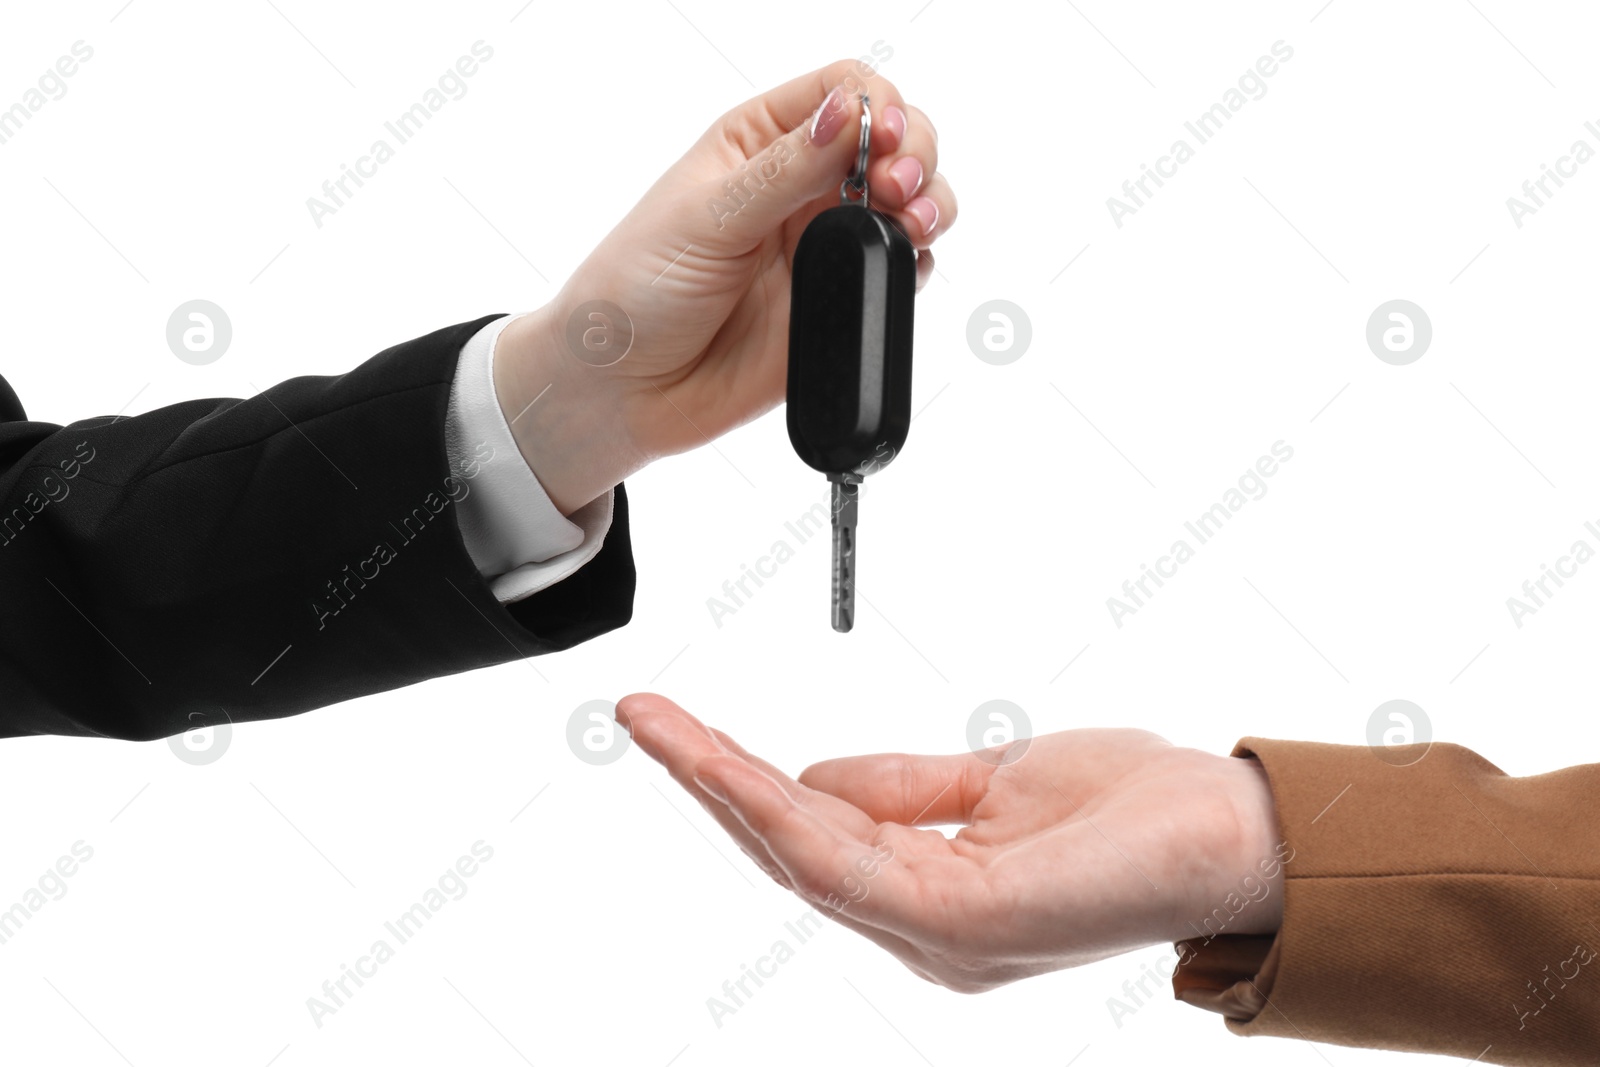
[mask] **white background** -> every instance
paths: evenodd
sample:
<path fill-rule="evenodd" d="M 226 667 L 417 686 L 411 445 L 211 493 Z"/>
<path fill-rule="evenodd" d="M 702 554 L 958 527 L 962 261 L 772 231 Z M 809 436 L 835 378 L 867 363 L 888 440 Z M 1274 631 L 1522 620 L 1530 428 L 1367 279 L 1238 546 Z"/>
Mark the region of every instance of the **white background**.
<path fill-rule="evenodd" d="M 223 759 L 199 768 L 151 745 L 40 737 L 0 744 L 0 906 L 10 906 L 78 839 L 95 855 L 0 953 L 0 1054 L 7 1062 L 95 1064 L 572 1063 L 920 1062 L 1338 1064 L 1402 1062 L 1395 1054 L 1229 1036 L 1218 1018 L 1160 998 L 1115 1025 L 1106 1004 L 1159 948 L 967 999 L 926 984 L 841 928 L 827 927 L 719 1029 L 704 1003 L 805 909 L 766 881 L 642 753 L 588 767 L 564 743 L 567 717 L 582 701 L 655 688 L 792 770 L 828 756 L 880 750 L 960 751 L 970 711 L 996 697 L 1025 707 L 1035 731 L 1131 724 L 1219 753 L 1247 734 L 1363 745 L 1371 710 L 1392 697 L 1420 703 L 1438 738 L 1470 745 L 1514 775 L 1596 759 L 1591 665 L 1600 565 L 1590 565 L 1518 629 L 1504 603 L 1597 520 L 1593 252 L 1600 160 L 1589 164 L 1519 229 L 1504 203 L 1600 119 L 1592 13 L 1581 6 L 1474 3 L 1026 4 L 940 0 L 809 8 L 696 0 L 626 4 L 199 2 L 9 6 L 0 20 L 0 106 L 8 106 L 80 38 L 95 55 L 0 153 L 7 339 L 4 369 L 34 418 L 63 422 L 202 396 L 243 396 L 297 373 L 338 374 L 387 345 L 490 312 L 536 308 L 666 166 L 724 109 L 826 61 L 893 48 L 880 70 L 933 118 L 962 211 L 917 306 L 916 420 L 904 455 L 871 482 L 861 510 L 861 619 L 848 638 L 827 628 L 827 542 L 815 539 L 719 628 L 705 605 L 824 491 L 772 416 L 631 480 L 639 585 L 634 624 L 567 654 L 449 678 L 292 719 L 237 727 Z M 480 838 L 495 854 L 446 909 L 319 1029 L 305 1005 Z M 1105 604 L 1279 439 L 1295 457 L 1120 630 Z M 304 205 L 481 38 L 495 57 L 320 230 Z M 1105 204 L 1280 39 L 1294 58 L 1121 229 Z M 163 335 L 172 308 L 197 297 L 223 305 L 236 332 L 226 357 L 202 368 L 175 360 Z M 1363 337 L 1372 309 L 1395 297 L 1416 301 L 1433 320 L 1433 346 L 1409 367 L 1379 362 Z M 968 316 L 996 297 L 1026 309 L 1032 346 L 1006 367 L 980 362 L 965 342 Z"/>

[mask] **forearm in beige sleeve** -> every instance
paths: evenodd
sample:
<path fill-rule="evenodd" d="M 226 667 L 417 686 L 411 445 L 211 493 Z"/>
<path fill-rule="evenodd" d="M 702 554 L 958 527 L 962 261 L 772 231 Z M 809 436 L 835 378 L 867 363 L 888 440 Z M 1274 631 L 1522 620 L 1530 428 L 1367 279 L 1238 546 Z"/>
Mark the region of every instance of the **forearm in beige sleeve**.
<path fill-rule="evenodd" d="M 1276 937 L 1215 936 L 1181 942 L 1173 989 L 1180 1000 L 1224 1014 L 1233 1033 L 1459 1056 L 1485 1063 L 1563 1066 L 1600 1062 L 1600 788 L 1600 764 L 1514 779 L 1466 748 L 1439 743 L 1384 750 L 1384 758 L 1365 747 L 1245 738 L 1232 754 L 1261 760 L 1270 781 L 1289 861 L 1284 866 L 1283 923 Z"/>

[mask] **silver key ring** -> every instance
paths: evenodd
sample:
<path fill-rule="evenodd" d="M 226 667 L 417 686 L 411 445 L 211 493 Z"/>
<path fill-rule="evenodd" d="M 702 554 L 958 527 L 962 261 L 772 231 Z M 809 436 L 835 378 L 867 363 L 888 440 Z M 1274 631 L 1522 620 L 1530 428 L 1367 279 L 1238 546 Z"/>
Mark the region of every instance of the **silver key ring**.
<path fill-rule="evenodd" d="M 853 188 L 859 195 L 859 202 L 863 206 L 868 206 L 869 189 L 866 179 L 869 157 L 871 126 L 871 117 L 869 95 L 863 91 L 862 98 L 863 111 L 857 162 L 852 174 L 841 184 L 840 194 L 842 205 L 853 202 L 848 192 Z"/>

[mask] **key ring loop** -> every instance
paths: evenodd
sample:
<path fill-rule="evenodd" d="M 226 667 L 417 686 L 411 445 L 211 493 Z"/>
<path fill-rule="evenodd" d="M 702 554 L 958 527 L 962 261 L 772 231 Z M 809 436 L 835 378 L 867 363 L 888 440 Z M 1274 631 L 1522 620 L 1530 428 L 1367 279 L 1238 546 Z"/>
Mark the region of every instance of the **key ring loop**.
<path fill-rule="evenodd" d="M 869 95 L 863 91 L 862 98 L 863 110 L 857 161 L 853 173 L 841 184 L 840 195 L 842 205 L 853 202 L 848 192 L 853 188 L 859 195 L 859 202 L 863 206 L 868 206 L 869 189 L 866 179 L 870 151 L 871 117 Z"/>

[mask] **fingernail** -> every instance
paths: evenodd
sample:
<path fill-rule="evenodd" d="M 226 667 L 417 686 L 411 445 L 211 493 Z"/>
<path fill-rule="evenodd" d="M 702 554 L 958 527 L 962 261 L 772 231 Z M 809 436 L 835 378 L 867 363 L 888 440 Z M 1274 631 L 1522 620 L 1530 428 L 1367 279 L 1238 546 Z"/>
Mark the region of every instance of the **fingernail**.
<path fill-rule="evenodd" d="M 628 715 L 621 708 L 617 708 L 614 714 L 615 721 L 631 738 L 633 733 L 631 721 Z"/>
<path fill-rule="evenodd" d="M 695 785 L 707 794 L 723 804 L 729 803 L 727 793 L 720 783 L 716 783 L 707 778 L 697 775 L 693 779 Z"/>
<path fill-rule="evenodd" d="M 922 226 L 924 236 L 931 236 L 937 224 L 939 216 L 939 210 L 937 205 L 931 198 L 923 196 L 911 201 L 905 208 L 906 212 L 915 217 Z"/>
<path fill-rule="evenodd" d="M 903 139 L 906 129 L 906 117 L 903 111 L 896 106 L 890 105 L 885 108 L 882 118 L 883 123 L 893 136 L 893 144 L 890 148 L 897 147 Z"/>
<path fill-rule="evenodd" d="M 824 146 L 832 141 L 845 123 L 845 99 L 841 87 L 835 87 L 827 96 L 819 107 L 813 119 L 809 139 L 818 146 Z"/>
<path fill-rule="evenodd" d="M 908 156 L 893 164 L 889 169 L 889 173 L 902 190 L 903 200 L 909 201 L 921 187 L 923 176 L 923 169 L 919 160 L 913 156 Z"/>

